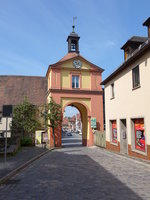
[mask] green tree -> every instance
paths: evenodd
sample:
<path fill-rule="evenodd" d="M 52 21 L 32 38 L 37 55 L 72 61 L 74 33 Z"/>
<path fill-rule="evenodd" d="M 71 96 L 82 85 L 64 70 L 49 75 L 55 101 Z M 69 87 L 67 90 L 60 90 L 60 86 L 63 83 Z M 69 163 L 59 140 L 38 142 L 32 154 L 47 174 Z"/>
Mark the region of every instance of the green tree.
<path fill-rule="evenodd" d="M 38 118 L 38 110 L 37 106 L 36 106 L 32 104 L 25 98 L 22 104 L 18 105 L 15 106 L 13 110 L 13 117 L 11 125 L 12 134 L 18 136 L 20 136 L 22 138 L 29 136 L 30 133 L 35 133 L 35 130 L 39 128 L 40 124 Z"/>
<path fill-rule="evenodd" d="M 62 118 L 62 109 L 60 104 L 58 104 L 51 98 L 49 103 L 48 103 L 46 107 L 46 111 L 45 115 L 47 123 L 47 126 L 52 128 L 52 130 L 54 141 L 54 147 L 55 145 L 55 132 L 54 134 L 55 128 L 56 128 L 61 124 Z"/>

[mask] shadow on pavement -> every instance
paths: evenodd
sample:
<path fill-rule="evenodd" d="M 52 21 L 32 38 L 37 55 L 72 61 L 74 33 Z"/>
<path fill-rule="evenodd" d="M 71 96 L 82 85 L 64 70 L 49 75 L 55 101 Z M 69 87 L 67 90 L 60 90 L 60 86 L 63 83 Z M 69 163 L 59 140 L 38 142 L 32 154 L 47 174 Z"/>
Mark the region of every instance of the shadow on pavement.
<path fill-rule="evenodd" d="M 81 147 L 83 146 L 82 143 L 78 144 L 74 143 L 70 144 L 62 144 L 62 148 L 68 148 Z"/>
<path fill-rule="evenodd" d="M 4 155 L 2 156 L 0 156 L 0 179 L 5 176 L 13 170 L 25 163 L 34 157 L 46 151 L 47 149 L 40 147 L 36 146 L 34 147 L 23 147 L 14 155 L 7 155 L 7 161 L 5 164 Z"/>
<path fill-rule="evenodd" d="M 63 152 L 60 150 L 51 152 L 46 155 L 42 158 L 35 162 L 32 167 L 28 168 L 21 174 L 15 178 L 21 180 L 9 193 L 9 189 L 6 185 L 5 191 L 7 192 L 7 199 L 15 199 L 15 195 L 19 199 L 31 199 L 40 199 L 73 200 L 131 200 L 141 200 L 142 198 L 120 181 L 113 175 L 107 171 L 101 166 L 86 155 L 80 155 L 80 152 L 76 151 L 68 151 L 70 150 Z M 2 192 L 1 188 L 0 192 Z"/>

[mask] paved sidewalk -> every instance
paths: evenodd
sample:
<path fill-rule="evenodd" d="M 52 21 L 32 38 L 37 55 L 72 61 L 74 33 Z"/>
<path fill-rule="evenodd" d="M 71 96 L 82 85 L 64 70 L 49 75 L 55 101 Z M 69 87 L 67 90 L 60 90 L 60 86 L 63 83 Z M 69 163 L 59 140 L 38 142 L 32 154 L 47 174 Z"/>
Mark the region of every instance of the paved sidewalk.
<path fill-rule="evenodd" d="M 17 199 L 26 200 L 90 200 L 150 200 L 150 165 L 147 163 L 117 154 L 95 147 L 70 147 L 68 148 L 56 149 L 52 152 L 50 152 L 35 161 L 24 170 L 17 174 L 4 184 L 0 186 L 0 199 L 15 200 Z"/>
<path fill-rule="evenodd" d="M 1 179 L 10 173 L 17 168 L 21 166 L 30 160 L 39 155 L 47 151 L 49 149 L 44 148 L 40 146 L 38 147 L 23 147 L 18 151 L 16 155 L 13 156 L 7 155 L 7 161 L 5 164 L 4 160 L 4 156 L 1 155 L 0 158 L 0 179 Z"/>

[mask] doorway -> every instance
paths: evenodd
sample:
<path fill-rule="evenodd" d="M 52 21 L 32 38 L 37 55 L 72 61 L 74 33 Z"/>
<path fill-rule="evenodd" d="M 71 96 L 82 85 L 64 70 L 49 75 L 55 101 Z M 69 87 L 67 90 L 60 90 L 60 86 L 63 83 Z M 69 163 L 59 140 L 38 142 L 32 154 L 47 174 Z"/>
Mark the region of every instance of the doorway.
<path fill-rule="evenodd" d="M 126 123 L 126 119 L 121 119 L 120 122 L 120 153 L 125 154 L 129 153 L 128 152 L 127 141 L 127 130 Z"/>

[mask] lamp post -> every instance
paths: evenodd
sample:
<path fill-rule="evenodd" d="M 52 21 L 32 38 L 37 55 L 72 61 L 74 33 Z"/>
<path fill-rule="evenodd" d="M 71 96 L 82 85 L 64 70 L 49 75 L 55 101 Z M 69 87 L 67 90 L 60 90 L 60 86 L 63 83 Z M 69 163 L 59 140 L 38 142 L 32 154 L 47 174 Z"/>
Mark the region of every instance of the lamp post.
<path fill-rule="evenodd" d="M 6 133 L 5 131 L 6 135 L 4 133 L 5 139 L 5 163 L 6 165 L 7 157 L 7 136 L 8 122 L 8 117 L 6 117 Z"/>

